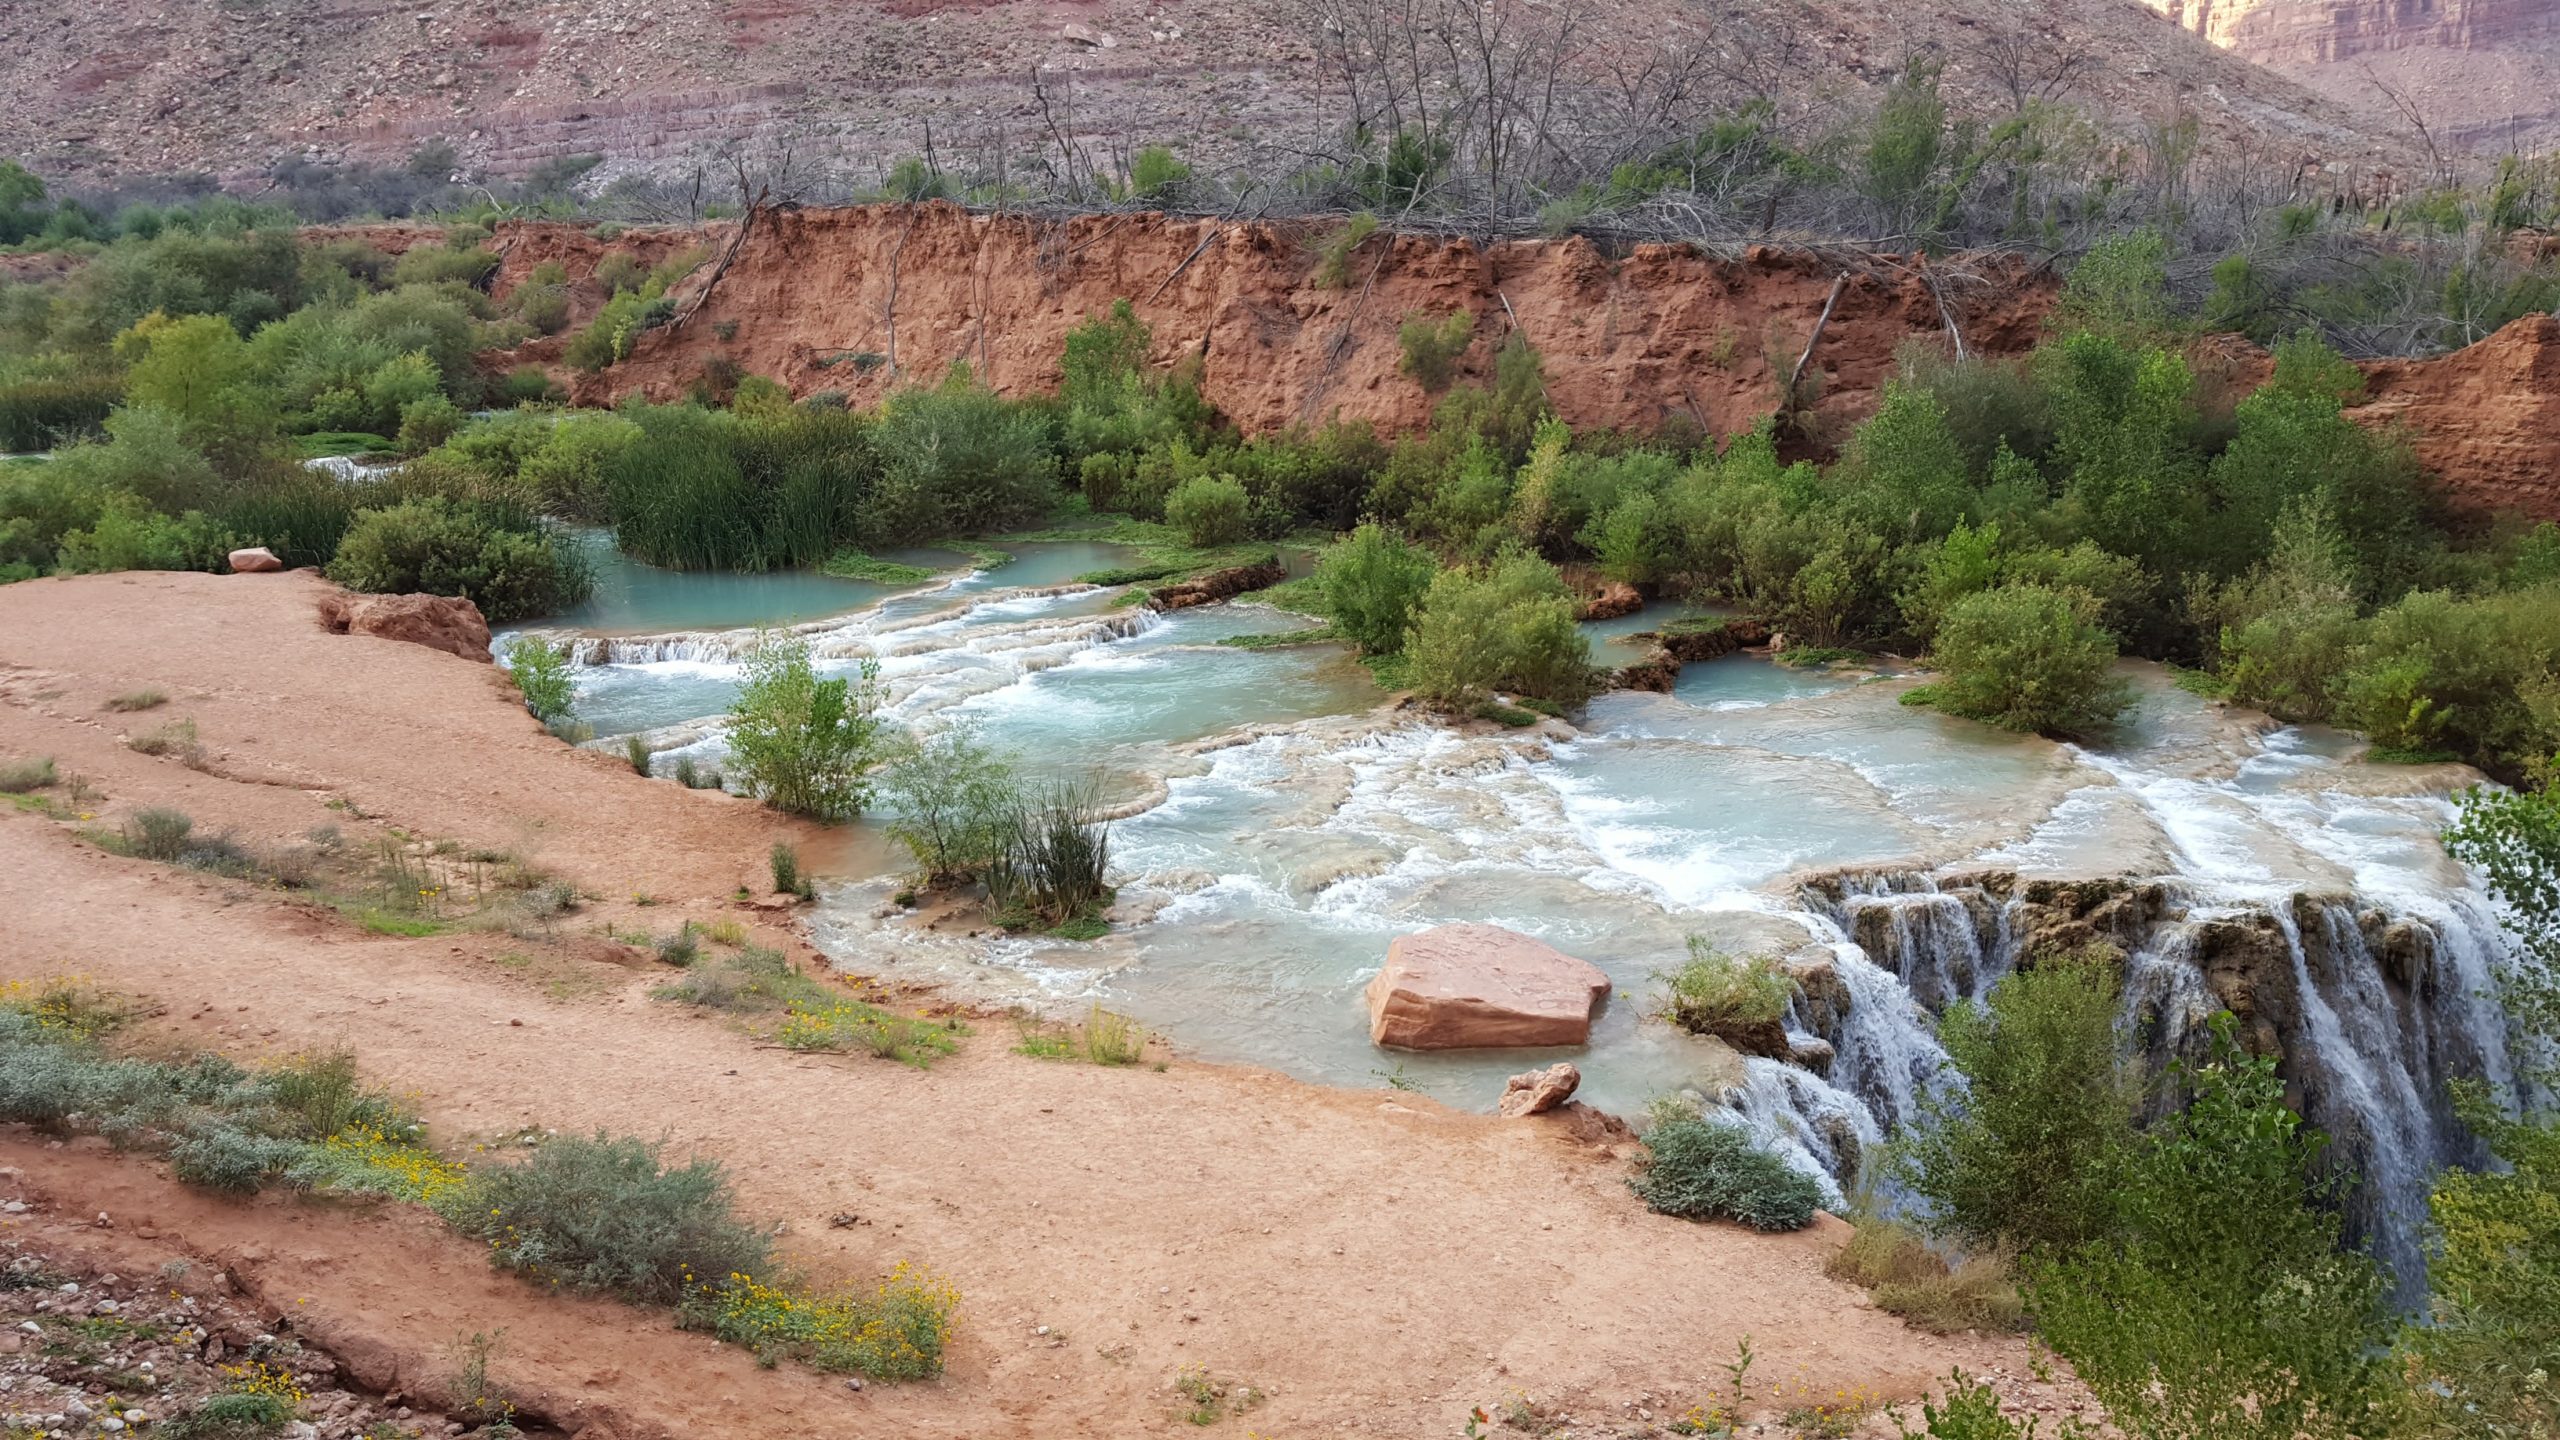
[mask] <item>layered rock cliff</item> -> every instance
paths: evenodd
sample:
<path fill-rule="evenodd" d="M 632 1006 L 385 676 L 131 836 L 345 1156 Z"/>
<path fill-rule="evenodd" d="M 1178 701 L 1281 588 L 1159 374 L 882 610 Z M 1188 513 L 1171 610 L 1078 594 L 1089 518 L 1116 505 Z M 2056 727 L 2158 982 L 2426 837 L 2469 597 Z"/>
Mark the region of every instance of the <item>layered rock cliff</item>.
<path fill-rule="evenodd" d="M 2340 61 L 2375 52 L 2421 48 L 2488 50 L 2526 38 L 2560 32 L 2560 0 L 2147 0 L 2153 9 L 2217 45 L 2265 65 L 2304 65 Z"/>
<path fill-rule="evenodd" d="M 2051 276 L 2012 259 L 1945 259 L 1755 248 L 1727 257 L 1680 246 L 1643 246 L 1614 259 L 1583 239 L 1475 244 L 1417 236 L 1375 237 L 1352 254 L 1346 286 L 1318 285 L 1319 252 L 1332 227 L 1106 215 L 1057 220 L 981 215 L 940 203 L 763 215 L 713 285 L 706 282 L 737 238 L 733 226 L 630 230 L 608 241 L 577 225 L 513 221 L 499 227 L 501 296 L 548 260 L 569 275 L 574 327 L 603 303 L 596 267 L 617 251 L 650 266 L 691 247 L 713 256 L 674 292 L 684 323 L 642 333 L 630 360 L 591 377 L 560 368 L 557 336 L 486 358 L 493 367 L 548 364 L 584 403 L 607 404 L 629 393 L 671 399 L 720 374 L 772 376 L 801 396 L 832 389 L 861 405 L 963 363 L 1006 394 L 1044 393 L 1056 387 L 1066 331 L 1126 297 L 1152 329 L 1157 362 L 1195 365 L 1206 396 L 1243 429 L 1259 433 L 1337 418 L 1367 420 L 1391 432 L 1425 425 L 1438 398 L 1400 371 L 1399 327 L 1412 314 L 1475 316 L 1462 374 L 1482 378 L 1515 328 L 1540 350 L 1554 408 L 1576 426 L 1740 432 L 1769 413 L 1842 275 L 1840 294 L 1799 389 L 1809 433 L 1835 441 L 1871 409 L 1903 343 L 1958 334 L 1973 353 L 2020 354 L 2044 335 Z M 2560 520 L 2560 320 L 2537 315 L 2447 357 L 2375 364 L 2359 419 L 2401 426 L 2458 507 Z M 394 250 L 435 237 L 432 227 L 367 227 L 370 241 Z M 2265 373 L 2265 356 L 2236 341 L 2225 366 L 2242 384 Z"/>

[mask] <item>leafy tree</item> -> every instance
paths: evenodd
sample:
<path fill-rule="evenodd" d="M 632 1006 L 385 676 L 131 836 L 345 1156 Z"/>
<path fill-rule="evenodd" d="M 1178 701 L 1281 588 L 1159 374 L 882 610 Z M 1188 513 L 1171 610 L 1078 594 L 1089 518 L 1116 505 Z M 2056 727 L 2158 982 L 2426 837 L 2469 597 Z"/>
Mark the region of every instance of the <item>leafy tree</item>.
<path fill-rule="evenodd" d="M 727 738 L 736 772 L 765 802 L 782 811 L 831 820 L 858 816 L 870 800 L 871 786 L 867 773 L 883 742 L 877 712 L 885 697 L 876 661 L 865 659 L 854 677 L 819 679 L 805 640 L 767 635 L 747 657 L 743 684 L 730 710 Z"/>
<path fill-rule="evenodd" d="M 1319 561 L 1315 577 L 1336 631 L 1366 654 L 1388 654 L 1403 649 L 1412 615 L 1439 569 L 1436 561 L 1425 551 L 1408 544 L 1392 532 L 1372 523 L 1362 525 L 1329 548 Z"/>
<path fill-rule="evenodd" d="M 1889 379 L 1877 412 L 1860 426 L 1853 439 L 1847 463 L 1837 472 L 1847 484 L 1845 499 L 1884 531 L 1912 539 L 1943 535 L 1965 517 L 1972 493 L 1965 456 L 1948 424 L 1945 410 L 1932 392 Z"/>
<path fill-rule="evenodd" d="M 116 349 L 131 362 L 127 380 L 128 404 L 159 410 L 177 420 L 190 445 L 213 457 L 218 466 L 237 467 L 273 441 L 278 419 L 265 392 L 253 383 L 248 348 L 228 322 L 211 315 L 169 316 L 155 311 L 117 339 Z"/>
<path fill-rule="evenodd" d="M 2409 1326 L 2402 1343 L 2417 1367 L 2417 1390 L 2430 1436 L 2538 1440 L 2560 1433 L 2560 1396 L 2551 1379 L 2560 1373 L 2560 1126 L 2546 1112 L 2525 1118 L 2506 1116 L 2479 1085 L 2460 1089 L 2456 1108 L 2507 1167 L 2503 1172 L 2446 1171 L 2429 1199 L 2436 1240 L 2428 1269 L 2432 1293 L 2426 1323 Z M 2560 811 L 2560 769 L 2546 762 L 2529 790 L 2472 789 L 2458 798 L 2459 817 L 2444 837 L 2449 854 L 2481 871 L 2492 893 L 2508 907 L 2512 948 L 2500 991 L 2528 1042 L 2520 1069 L 2547 1088 L 2560 1073 Z"/>
<path fill-rule="evenodd" d="M 2188 1075 L 2189 1102 L 2148 1131 L 2114 1188 L 2115 1222 L 2102 1237 L 2059 1255 L 2029 1257 L 2023 1290 L 2046 1342 L 2072 1362 L 2120 1430 L 2139 1440 L 2358 1440 L 2385 1430 L 2400 1395 L 2382 1347 L 2394 1327 L 2384 1277 L 2371 1258 L 2343 1245 L 2334 1184 L 2316 1177 L 2321 1140 L 2287 1107 L 2273 1057 L 2248 1057 L 2231 1039 L 2232 1021 L 2218 1017 L 2215 1058 Z"/>
<path fill-rule="evenodd" d="M 2116 1032 L 2121 956 L 2102 944 L 2080 952 L 2047 956 L 1997 982 L 1984 1005 L 1960 1000 L 1941 1019 L 1939 1037 L 1964 1085 L 1925 1096 L 1905 1139 L 1890 1152 L 1892 1172 L 1924 1206 L 1924 1223 L 1934 1233 L 1979 1252 L 2059 1253 L 2104 1239 L 2114 1221 L 2114 1195 L 2134 1152 L 2140 1079 Z"/>
<path fill-rule="evenodd" d="M 2010 584 L 1964 597 L 1951 606 L 1939 628 L 1932 654 L 1943 678 L 1905 697 L 1911 703 L 1924 703 L 2014 730 L 2063 735 L 2086 734 L 2109 723 L 2129 702 L 2129 689 L 2111 673 L 2117 654 L 2114 638 L 2094 622 L 2095 600 L 2084 592 L 2032 584 Z"/>
<path fill-rule="evenodd" d="M 1011 766 L 967 728 L 942 731 L 884 764 L 882 791 L 889 813 L 888 834 L 909 849 L 927 886 L 963 883 L 979 877 L 996 858 L 1008 835 L 1007 819 L 1017 787 Z"/>

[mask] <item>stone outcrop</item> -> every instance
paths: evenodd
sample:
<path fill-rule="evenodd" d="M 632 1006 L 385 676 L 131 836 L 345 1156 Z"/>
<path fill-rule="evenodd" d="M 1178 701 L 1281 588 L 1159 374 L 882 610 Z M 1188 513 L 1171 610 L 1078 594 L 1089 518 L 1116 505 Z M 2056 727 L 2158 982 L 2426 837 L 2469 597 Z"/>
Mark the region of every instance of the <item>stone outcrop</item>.
<path fill-rule="evenodd" d="M 237 574 L 271 573 L 280 572 L 286 568 L 280 558 L 266 547 L 250 547 L 230 551 L 226 561 L 231 572 Z"/>
<path fill-rule="evenodd" d="M 1150 608 L 1159 611 L 1170 611 L 1219 602 L 1280 583 L 1286 576 L 1285 567 L 1275 558 L 1260 564 L 1225 568 L 1153 590 L 1147 602 Z"/>
<path fill-rule="evenodd" d="M 1579 1070 L 1569 1062 L 1560 1062 L 1540 1070 L 1510 1076 L 1497 1106 L 1497 1113 L 1504 1118 L 1516 1118 L 1539 1114 L 1555 1109 L 1569 1100 L 1580 1084 Z"/>
<path fill-rule="evenodd" d="M 1373 1044 L 1416 1050 L 1565 1046 L 1587 1044 L 1592 1018 L 1612 987 L 1608 976 L 1598 968 L 1526 936 L 1493 925 L 1447 924 L 1391 941 L 1383 967 L 1366 989 Z"/>
<path fill-rule="evenodd" d="M 490 661 L 490 631 L 479 609 L 469 599 L 419 594 L 397 595 L 370 595 L 340 592 L 323 596 L 318 605 L 322 625 L 332 633 L 364 635 L 418 644 L 469 660 Z"/>
<path fill-rule="evenodd" d="M 1578 620 L 1595 621 L 1616 619 L 1637 613 L 1644 604 L 1643 596 L 1634 586 L 1621 581 L 1605 581 L 1590 595 L 1584 598 L 1579 608 Z"/>

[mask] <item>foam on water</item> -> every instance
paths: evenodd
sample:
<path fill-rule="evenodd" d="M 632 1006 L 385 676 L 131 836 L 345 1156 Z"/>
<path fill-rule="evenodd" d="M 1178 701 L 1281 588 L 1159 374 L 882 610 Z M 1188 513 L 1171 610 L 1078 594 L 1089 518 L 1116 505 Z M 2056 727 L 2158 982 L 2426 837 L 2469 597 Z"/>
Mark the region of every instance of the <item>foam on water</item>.
<path fill-rule="evenodd" d="M 892 879 L 833 886 L 819 930 L 828 952 L 1005 996 L 1122 1008 L 1200 1054 L 1356 1085 L 1386 1073 L 1456 1104 L 1483 1108 L 1537 1054 L 1382 1056 L 1367 1044 L 1360 991 L 1395 935 L 1461 919 L 1502 924 L 1592 960 L 1617 983 L 1579 1063 L 1588 1100 L 1626 1114 L 1685 1089 L 1730 1112 L 1837 1191 L 1935 1088 L 1956 1083 L 1933 1034 L 1945 1005 L 1980 998 L 2016 962 L 2012 891 L 1989 891 L 1962 871 L 2149 876 L 2172 897 L 2129 964 L 2128 1009 L 2159 1054 L 2192 1054 L 2217 1003 L 2191 955 L 2211 926 L 2279 923 L 2302 999 L 2299 1031 L 2284 1038 L 2311 1111 L 2367 1182 L 2358 1224 L 2407 1275 L 2427 1171 L 2474 1153 L 2441 1106 L 2442 1079 L 2462 1073 L 2509 1084 L 2503 1021 L 2488 993 L 2504 944 L 2486 901 L 2435 842 L 2447 801 L 2363 766 L 2334 734 L 2258 725 L 2185 696 L 2146 669 L 2136 720 L 2109 747 L 2062 747 L 1899 705 L 1904 679 L 1789 670 L 1746 656 L 1688 666 L 1673 695 L 1604 695 L 1575 731 L 1464 733 L 1372 709 L 1378 692 L 1336 647 L 1236 649 L 1215 641 L 1304 623 L 1251 605 L 1152 615 L 1077 586 L 1002 587 L 973 576 L 799 628 L 831 671 L 878 661 L 896 720 L 921 730 L 964 721 L 1041 772 L 1099 768 L 1155 786 L 1162 802 L 1114 826 L 1114 874 L 1127 921 L 1102 941 L 968 940 L 873 916 Z M 1688 937 L 1830 967 L 1830 988 L 1798 996 L 1788 1029 L 1833 1049 L 1827 1072 L 1732 1053 L 1640 1016 L 1655 972 L 1680 960 Z M 577 670 L 582 706 L 602 728 L 653 728 L 711 759 L 741 647 L 734 634 L 612 639 Z M 2366 937 L 2393 923 L 2417 926 L 2427 979 L 2393 979 Z"/>

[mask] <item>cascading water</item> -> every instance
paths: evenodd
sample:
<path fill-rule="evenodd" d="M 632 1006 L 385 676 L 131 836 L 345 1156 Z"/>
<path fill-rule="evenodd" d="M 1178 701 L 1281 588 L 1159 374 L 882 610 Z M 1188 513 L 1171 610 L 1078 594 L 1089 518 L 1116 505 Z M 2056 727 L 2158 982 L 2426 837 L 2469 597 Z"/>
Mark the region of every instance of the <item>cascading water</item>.
<path fill-rule="evenodd" d="M 2194 701 L 2148 672 L 2130 737 L 2107 753 L 2055 746 L 1896 705 L 1900 687 L 1736 657 L 1687 666 L 1673 695 L 1604 695 L 1574 729 L 1465 734 L 1381 710 L 1369 678 L 1335 648 L 1235 649 L 1215 641 L 1305 623 L 1248 605 L 1155 615 L 1088 586 L 1000 583 L 1002 572 L 890 596 L 856 612 L 791 625 L 828 671 L 878 661 L 894 718 L 920 728 L 967 721 L 1037 770 L 1102 765 L 1145 782 L 1114 835 L 1120 925 L 1091 945 L 930 932 L 881 913 L 892 877 L 836 883 L 816 927 L 822 947 L 864 970 L 891 968 L 986 996 L 1120 1007 L 1199 1053 L 1357 1085 L 1384 1074 L 1465 1107 L 1487 1106 L 1521 1054 L 1382 1057 L 1367 1045 L 1359 992 L 1393 935 L 1454 919 L 1502 923 L 1593 961 L 1618 982 L 1580 1064 L 1584 1099 L 1622 1113 L 1683 1090 L 1722 1105 L 1839 1193 L 1933 1088 L 1956 1083 L 1934 1031 L 1947 1005 L 1978 999 L 2039 946 L 2105 937 L 2125 951 L 2127 1038 L 2155 1065 L 2202 1058 L 2212 1017 L 2237 1011 L 2252 1045 L 2282 1053 L 2289 1081 L 2358 1184 L 2353 1220 L 2408 1278 L 2430 1169 L 2479 1158 L 2441 1099 L 2451 1076 L 2511 1083 L 2492 978 L 2504 946 L 2486 901 L 2434 843 L 2448 807 L 2322 736 L 2250 723 Z M 581 713 L 607 735 L 640 731 L 713 758 L 750 629 L 576 636 Z M 1801 982 L 1787 1020 L 1794 1061 L 1738 1055 L 1644 1017 L 1646 993 L 1694 935 L 1731 952 L 1780 954 Z"/>

